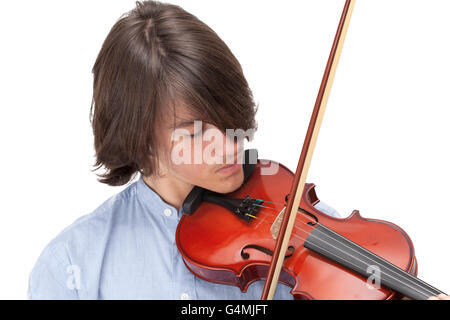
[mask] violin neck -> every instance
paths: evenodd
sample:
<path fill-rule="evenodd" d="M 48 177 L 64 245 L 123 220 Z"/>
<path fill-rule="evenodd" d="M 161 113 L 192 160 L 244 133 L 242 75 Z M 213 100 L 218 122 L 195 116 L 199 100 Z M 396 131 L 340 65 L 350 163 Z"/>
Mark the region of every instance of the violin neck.
<path fill-rule="evenodd" d="M 317 224 L 304 243 L 305 247 L 342 265 L 347 268 L 356 272 L 372 280 L 376 283 L 393 290 L 403 295 L 412 299 L 421 300 L 443 293 L 439 290 L 401 269 L 377 255 L 369 251 L 348 239 L 321 224 Z"/>

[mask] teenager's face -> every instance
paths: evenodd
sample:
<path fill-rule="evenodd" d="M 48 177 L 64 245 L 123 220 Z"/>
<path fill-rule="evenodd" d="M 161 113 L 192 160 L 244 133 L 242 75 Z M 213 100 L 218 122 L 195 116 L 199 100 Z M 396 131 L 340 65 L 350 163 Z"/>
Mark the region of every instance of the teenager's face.
<path fill-rule="evenodd" d="M 159 131 L 165 138 L 166 157 L 163 164 L 167 172 L 172 176 L 184 182 L 217 192 L 222 193 L 226 193 L 231 192 L 237 189 L 242 185 L 244 176 L 242 167 L 243 151 L 243 143 L 238 143 L 233 136 L 228 136 L 213 125 L 205 122 L 195 121 L 185 113 L 177 113 L 175 121 L 176 126 L 173 130 L 173 121 L 169 124 Z"/>

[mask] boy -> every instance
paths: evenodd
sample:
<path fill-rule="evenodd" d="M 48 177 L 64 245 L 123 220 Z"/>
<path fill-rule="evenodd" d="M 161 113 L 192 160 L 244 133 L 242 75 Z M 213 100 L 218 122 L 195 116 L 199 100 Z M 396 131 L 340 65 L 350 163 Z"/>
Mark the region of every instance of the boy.
<path fill-rule="evenodd" d="M 182 213 L 181 204 L 195 185 L 221 193 L 228 193 L 238 188 L 243 182 L 242 166 L 232 166 L 229 161 L 236 163 L 242 156 L 241 144 L 225 134 L 226 129 L 241 129 L 246 132 L 256 129 L 255 116 L 256 109 L 253 98 L 239 63 L 228 48 L 212 29 L 178 6 L 151 1 L 137 2 L 136 8 L 120 19 L 112 28 L 103 45 L 93 68 L 94 82 L 91 116 L 96 154 L 96 170 L 103 166 L 108 171 L 98 181 L 113 186 L 125 185 L 139 173 L 139 179 L 105 202 L 90 214 L 81 217 L 65 229 L 46 246 L 30 274 L 28 295 L 30 299 L 259 299 L 264 282 L 258 281 L 250 285 L 246 293 L 242 293 L 239 288 L 207 282 L 195 277 L 185 266 L 175 244 L 175 230 Z M 274 299 L 292 299 L 289 287 L 279 284 Z M 194 143 L 202 141 L 201 153 L 211 155 L 210 159 L 195 160 Z M 339 216 L 333 209 L 320 202 L 317 207 L 328 214 Z M 203 135 L 212 129 L 214 138 L 207 141 Z M 176 140 L 174 136 L 183 137 L 182 141 Z"/>

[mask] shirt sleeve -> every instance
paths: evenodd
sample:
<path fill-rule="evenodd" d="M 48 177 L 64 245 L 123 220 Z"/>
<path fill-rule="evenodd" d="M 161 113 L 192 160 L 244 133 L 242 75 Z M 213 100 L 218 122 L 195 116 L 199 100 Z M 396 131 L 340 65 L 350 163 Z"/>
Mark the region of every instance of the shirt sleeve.
<path fill-rule="evenodd" d="M 320 201 L 315 205 L 314 206 L 315 208 L 324 213 L 333 217 L 339 218 L 341 217 L 338 211 L 333 208 L 322 201 Z"/>
<path fill-rule="evenodd" d="M 76 288 L 76 284 L 79 279 L 79 275 L 74 274 L 73 270 L 77 270 L 70 263 L 69 259 L 64 257 L 59 250 L 49 245 L 48 244 L 39 257 L 32 270 L 29 276 L 27 296 L 29 300 L 59 300 L 78 299 L 78 294 Z"/>

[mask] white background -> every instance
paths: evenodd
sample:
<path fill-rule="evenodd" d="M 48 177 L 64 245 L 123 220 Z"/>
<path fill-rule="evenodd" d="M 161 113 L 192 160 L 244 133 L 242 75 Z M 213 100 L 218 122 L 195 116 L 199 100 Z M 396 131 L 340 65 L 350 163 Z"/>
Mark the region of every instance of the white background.
<path fill-rule="evenodd" d="M 361 0 L 356 3 L 307 181 L 314 182 L 319 198 L 346 216 L 354 209 L 359 209 L 363 216 L 391 221 L 403 228 L 414 241 L 420 278 L 450 294 L 450 280 L 447 275 L 450 258 L 448 251 L 450 214 L 449 96 L 450 50 L 450 1 Z M 45 245 L 63 229 L 79 217 L 92 211 L 108 198 L 125 187 L 110 187 L 100 184 L 91 170 L 94 162 L 93 138 L 89 121 L 89 113 L 92 91 L 92 66 L 108 31 L 121 15 L 134 7 L 134 1 L 5 1 L 1 2 L 0 36 L 1 42 L 0 60 L 1 100 L 0 127 L 1 151 L 0 299 L 25 299 L 29 273 Z M 344 2 L 335 0 L 305 1 L 196 1 L 173 1 L 212 27 L 229 46 L 240 62 L 260 108 L 257 117 L 259 128 L 254 140 L 248 147 L 258 147 L 260 158 L 276 160 L 295 170 L 309 119 Z"/>

